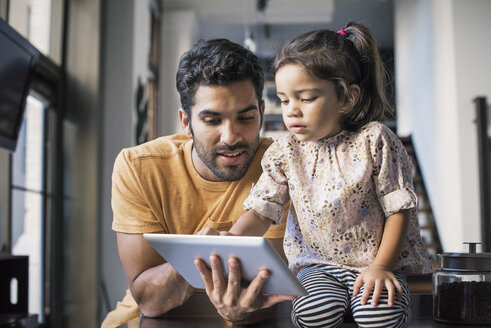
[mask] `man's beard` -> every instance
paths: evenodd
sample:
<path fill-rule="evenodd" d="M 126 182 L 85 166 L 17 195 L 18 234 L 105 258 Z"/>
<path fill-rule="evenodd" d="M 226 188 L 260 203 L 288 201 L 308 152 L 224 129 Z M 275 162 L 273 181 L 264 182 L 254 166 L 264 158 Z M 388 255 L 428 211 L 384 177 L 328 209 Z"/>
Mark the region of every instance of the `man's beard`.
<path fill-rule="evenodd" d="M 197 155 L 201 160 L 216 177 L 223 181 L 235 181 L 240 179 L 245 175 L 254 156 L 257 150 L 259 142 L 259 135 L 257 137 L 252 145 L 241 143 L 231 146 L 226 145 L 222 146 L 215 146 L 209 149 L 196 138 L 195 138 L 193 133 L 193 140 Z M 216 164 L 216 159 L 218 152 L 223 150 L 232 151 L 236 150 L 237 148 L 246 153 L 245 161 L 240 165 L 220 167 Z"/>

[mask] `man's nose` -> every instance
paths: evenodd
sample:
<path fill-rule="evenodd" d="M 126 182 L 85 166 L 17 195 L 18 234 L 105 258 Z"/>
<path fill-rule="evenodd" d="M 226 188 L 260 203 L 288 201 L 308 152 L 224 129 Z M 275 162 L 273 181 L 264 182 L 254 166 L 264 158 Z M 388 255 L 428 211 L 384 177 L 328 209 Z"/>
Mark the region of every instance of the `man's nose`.
<path fill-rule="evenodd" d="M 221 143 L 223 143 L 229 145 L 234 145 L 239 141 L 242 136 L 240 134 L 240 129 L 238 129 L 237 125 L 231 122 L 225 122 L 222 127 L 221 134 Z"/>

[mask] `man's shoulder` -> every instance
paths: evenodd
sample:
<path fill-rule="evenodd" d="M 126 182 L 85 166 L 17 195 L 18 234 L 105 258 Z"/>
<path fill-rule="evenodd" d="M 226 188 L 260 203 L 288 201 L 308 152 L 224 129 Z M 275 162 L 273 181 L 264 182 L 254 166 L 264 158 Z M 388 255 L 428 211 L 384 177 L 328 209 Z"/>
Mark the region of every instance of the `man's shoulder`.
<path fill-rule="evenodd" d="M 261 158 L 262 158 L 267 149 L 273 144 L 274 140 L 270 138 L 261 137 L 259 143 L 258 148 L 256 154 Z"/>
<path fill-rule="evenodd" d="M 123 149 L 122 152 L 128 160 L 136 160 L 148 158 L 158 158 L 171 157 L 183 152 L 184 144 L 190 140 L 186 135 L 182 134 L 176 134 L 172 135 L 160 137 L 142 144 L 135 146 Z"/>
<path fill-rule="evenodd" d="M 273 139 L 264 137 L 260 137 L 259 146 L 260 147 L 266 149 L 273 143 Z"/>

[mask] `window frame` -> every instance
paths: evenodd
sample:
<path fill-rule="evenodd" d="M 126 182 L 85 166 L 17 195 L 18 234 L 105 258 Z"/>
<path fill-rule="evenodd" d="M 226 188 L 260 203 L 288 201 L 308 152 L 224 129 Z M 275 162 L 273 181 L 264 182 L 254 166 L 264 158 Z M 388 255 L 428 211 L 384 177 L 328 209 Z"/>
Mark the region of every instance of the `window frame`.
<path fill-rule="evenodd" d="M 62 166 L 63 166 L 62 143 L 66 77 L 64 66 L 66 51 L 66 23 L 67 7 L 64 0 L 63 24 L 62 39 L 58 46 L 61 47 L 61 64 L 55 63 L 53 59 L 41 53 L 39 61 L 31 78 L 29 93 L 39 97 L 47 101 L 44 114 L 46 124 L 43 137 L 44 154 L 42 161 L 43 173 L 42 200 L 42 234 L 41 239 L 43 250 L 41 257 L 42 273 L 41 271 L 42 286 L 44 298 L 41 304 L 42 308 L 39 314 L 43 325 L 50 327 L 60 327 L 63 321 L 63 270 L 62 266 L 63 254 L 62 224 L 63 180 Z M 20 189 L 12 183 L 12 154 L 6 151 L 0 150 L 0 163 L 4 164 L 0 170 L 0 207 L 4 209 L 0 216 L 1 233 L 0 238 L 0 251 L 12 254 L 12 195 L 14 190 Z M 0 0 L 0 17 L 8 22 L 9 0 Z M 47 192 L 48 184 L 50 192 Z"/>
<path fill-rule="evenodd" d="M 47 326 L 57 327 L 62 323 L 63 303 L 62 289 L 63 283 L 63 251 L 63 222 L 62 218 L 63 190 L 63 160 L 62 151 L 63 119 L 65 76 L 62 66 L 57 65 L 54 61 L 42 53 L 31 84 L 31 89 L 49 101 L 44 115 L 53 115 L 53 120 L 46 116 L 45 142 L 49 143 L 46 153 L 43 173 L 45 177 L 43 189 L 47 190 L 50 183 L 51 198 L 49 206 L 46 194 L 43 198 L 44 218 L 43 222 L 44 237 L 43 271 L 44 281 L 44 293 L 44 320 Z"/>

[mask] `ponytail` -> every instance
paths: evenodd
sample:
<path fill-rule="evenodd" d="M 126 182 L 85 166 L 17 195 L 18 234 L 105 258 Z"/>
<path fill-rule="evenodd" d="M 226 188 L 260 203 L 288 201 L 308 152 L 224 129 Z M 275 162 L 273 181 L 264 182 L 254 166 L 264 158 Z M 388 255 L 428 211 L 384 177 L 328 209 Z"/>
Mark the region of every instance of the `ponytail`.
<path fill-rule="evenodd" d="M 345 118 L 346 122 L 356 122 L 362 120 L 364 124 L 374 120 L 384 120 L 393 117 L 393 110 L 387 98 L 388 75 L 383 63 L 374 37 L 370 30 L 366 26 L 350 21 L 344 29 L 347 39 L 353 43 L 359 54 L 360 58 L 361 79 L 359 83 L 361 91 L 359 102 L 358 111 L 356 107 L 352 112 L 347 114 Z"/>

